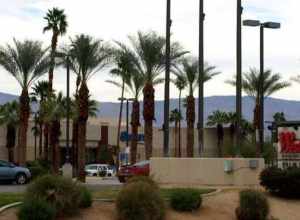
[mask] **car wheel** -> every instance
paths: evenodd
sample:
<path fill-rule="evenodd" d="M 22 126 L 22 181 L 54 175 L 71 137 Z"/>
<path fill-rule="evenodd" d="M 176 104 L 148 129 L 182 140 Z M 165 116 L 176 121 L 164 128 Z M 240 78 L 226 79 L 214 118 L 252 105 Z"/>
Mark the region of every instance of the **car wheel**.
<path fill-rule="evenodd" d="M 98 175 L 95 173 L 92 175 L 95 177 Z"/>
<path fill-rule="evenodd" d="M 125 183 L 126 179 L 125 181 L 125 177 L 121 176 L 118 177 L 120 183 Z"/>
<path fill-rule="evenodd" d="M 19 175 L 18 173 L 15 180 L 18 185 L 22 185 L 26 183 L 27 182 L 27 178 L 25 174 L 24 173 L 20 173 Z"/>

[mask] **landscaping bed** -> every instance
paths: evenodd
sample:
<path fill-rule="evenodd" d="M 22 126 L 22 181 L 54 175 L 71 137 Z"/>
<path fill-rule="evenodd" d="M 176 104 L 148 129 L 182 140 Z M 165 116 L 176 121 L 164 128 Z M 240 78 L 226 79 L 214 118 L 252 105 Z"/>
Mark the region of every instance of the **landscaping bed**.
<path fill-rule="evenodd" d="M 181 213 L 171 210 L 171 208 L 168 208 L 166 214 L 166 219 L 169 220 L 183 220 L 181 219 L 190 220 L 204 220 L 209 219 L 214 220 L 230 220 L 235 219 L 235 209 L 238 205 L 239 197 L 239 190 L 228 190 L 212 196 L 203 198 L 203 204 L 201 208 L 197 211 L 190 213 Z M 300 204 L 300 200 L 289 200 L 277 198 L 272 196 L 268 195 L 272 215 L 280 220 L 300 220 L 300 215 L 299 210 Z M 78 216 L 60 219 L 58 220 L 80 220 L 84 219 L 95 220 L 115 220 L 116 215 L 115 210 L 115 203 L 98 202 L 94 202 L 92 206 L 87 209 L 83 209 Z M 16 213 L 18 208 L 13 208 L 6 211 L 0 215 L 0 220 L 17 220 Z"/>

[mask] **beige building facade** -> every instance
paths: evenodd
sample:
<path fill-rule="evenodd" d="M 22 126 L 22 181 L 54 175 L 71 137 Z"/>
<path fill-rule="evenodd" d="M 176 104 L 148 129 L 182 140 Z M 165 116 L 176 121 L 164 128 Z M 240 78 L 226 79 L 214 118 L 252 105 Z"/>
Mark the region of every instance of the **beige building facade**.
<path fill-rule="evenodd" d="M 115 119 L 92 119 L 88 121 L 87 130 L 87 151 L 89 155 L 88 161 L 93 161 L 97 156 L 97 148 L 99 148 L 101 144 L 106 144 L 109 146 L 115 146 L 117 143 L 117 124 Z M 204 148 L 203 157 L 213 157 L 217 156 L 217 137 L 215 128 L 206 128 L 204 131 Z M 27 153 L 26 157 L 28 161 L 35 160 L 35 151 L 38 156 L 39 141 L 39 137 L 37 137 L 35 146 L 35 138 L 32 131 L 34 125 L 32 121 L 30 121 L 27 136 Z M 163 156 L 163 131 L 158 128 L 153 128 L 153 157 L 159 157 Z M 2 126 L 0 129 L 0 160 L 8 160 L 8 154 L 6 146 L 6 128 Z M 64 152 L 66 143 L 66 136 L 65 121 L 61 121 L 61 130 L 60 143 L 61 151 Z M 170 128 L 170 156 L 175 156 L 175 151 L 174 145 L 175 141 L 175 133 L 174 128 Z M 186 128 L 182 128 L 182 138 L 181 145 L 182 157 L 185 157 L 186 153 Z M 139 161 L 145 159 L 145 148 L 143 142 L 139 142 L 138 147 L 138 153 L 137 157 Z M 197 155 L 197 148 L 198 144 L 197 135 L 197 131 L 195 128 L 194 143 L 194 151 L 196 157 Z M 120 141 L 121 152 L 125 152 L 126 142 Z M 124 123 L 122 123 L 121 131 L 126 131 L 126 127 Z M 72 138 L 72 123 L 70 129 L 70 141 Z M 143 128 L 141 127 L 138 132 L 143 135 Z M 225 131 L 225 141 L 226 142 L 227 133 L 229 131 Z"/>

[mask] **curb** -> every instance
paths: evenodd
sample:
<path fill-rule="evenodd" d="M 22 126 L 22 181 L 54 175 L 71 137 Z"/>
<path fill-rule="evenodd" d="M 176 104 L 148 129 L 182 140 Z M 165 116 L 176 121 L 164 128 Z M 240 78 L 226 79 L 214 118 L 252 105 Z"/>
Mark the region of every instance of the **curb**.
<path fill-rule="evenodd" d="M 21 202 L 16 202 L 14 203 L 13 203 L 0 207 L 0 213 L 1 213 L 10 208 L 21 205 L 23 203 Z"/>
<path fill-rule="evenodd" d="M 214 191 L 213 192 L 201 195 L 202 197 L 206 197 L 213 196 L 220 193 L 221 191 L 222 193 L 222 189 L 218 189 Z"/>

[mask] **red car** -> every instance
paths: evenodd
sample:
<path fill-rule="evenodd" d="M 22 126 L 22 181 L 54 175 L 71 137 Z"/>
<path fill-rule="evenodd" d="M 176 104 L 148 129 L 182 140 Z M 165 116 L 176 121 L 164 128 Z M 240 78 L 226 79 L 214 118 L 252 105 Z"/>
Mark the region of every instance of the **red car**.
<path fill-rule="evenodd" d="M 150 170 L 150 163 L 147 159 L 147 161 L 141 161 L 132 165 L 126 166 L 122 166 L 119 171 L 117 175 L 120 182 L 122 183 L 126 182 L 127 179 L 133 176 L 149 176 Z"/>

